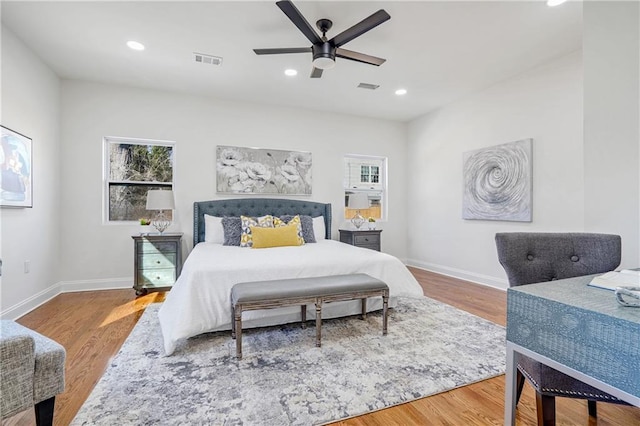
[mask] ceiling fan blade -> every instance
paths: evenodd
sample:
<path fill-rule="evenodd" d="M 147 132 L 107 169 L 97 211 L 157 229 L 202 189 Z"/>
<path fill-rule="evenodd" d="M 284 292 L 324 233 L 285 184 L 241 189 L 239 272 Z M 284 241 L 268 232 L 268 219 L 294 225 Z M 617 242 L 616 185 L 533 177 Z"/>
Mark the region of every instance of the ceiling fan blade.
<path fill-rule="evenodd" d="M 310 77 L 311 78 L 320 78 L 322 75 L 323 71 L 324 70 L 319 68 L 313 67 Z"/>
<path fill-rule="evenodd" d="M 344 49 L 338 48 L 336 51 L 336 57 L 347 59 L 372 65 L 379 66 L 384 63 L 386 59 L 381 58 L 365 54 Z"/>
<path fill-rule="evenodd" d="M 273 48 L 257 49 L 253 49 L 256 54 L 259 55 L 280 54 L 301 53 L 307 53 L 312 51 L 311 47 L 306 48 Z"/>
<path fill-rule="evenodd" d="M 339 47 L 390 19 L 390 15 L 382 8 L 370 16 L 339 34 L 334 37 L 330 41 L 335 47 Z"/>
<path fill-rule="evenodd" d="M 275 3 L 281 9 L 294 24 L 308 39 L 313 44 L 317 44 L 322 43 L 322 40 L 313 28 L 300 12 L 290 0 L 282 0 Z"/>

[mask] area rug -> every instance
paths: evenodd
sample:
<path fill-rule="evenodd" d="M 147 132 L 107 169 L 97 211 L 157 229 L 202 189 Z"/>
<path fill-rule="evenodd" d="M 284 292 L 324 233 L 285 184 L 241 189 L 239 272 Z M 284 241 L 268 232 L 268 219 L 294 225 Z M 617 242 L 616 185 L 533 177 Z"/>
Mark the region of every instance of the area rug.
<path fill-rule="evenodd" d="M 503 327 L 429 298 L 401 298 L 396 308 L 390 310 L 388 336 L 381 336 L 381 312 L 368 315 L 365 321 L 355 317 L 323 321 L 322 348 L 315 347 L 315 328 L 312 321 L 305 330 L 296 324 L 243 331 L 243 360 L 235 359 L 235 344 L 228 332 L 209 333 L 190 339 L 173 356 L 165 357 L 157 315 L 159 304 L 148 307 L 72 423 L 76 425 L 212 424 L 219 425 L 314 425 L 354 416 L 399 404 L 503 374 L 505 370 L 505 332 Z"/>

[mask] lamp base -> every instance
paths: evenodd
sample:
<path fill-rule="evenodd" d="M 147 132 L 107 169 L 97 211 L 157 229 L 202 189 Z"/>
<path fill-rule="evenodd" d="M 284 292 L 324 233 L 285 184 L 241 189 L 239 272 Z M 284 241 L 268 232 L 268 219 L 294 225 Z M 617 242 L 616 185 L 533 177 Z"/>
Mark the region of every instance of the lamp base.
<path fill-rule="evenodd" d="M 355 229 L 360 229 L 360 228 L 365 222 L 365 218 L 361 215 L 359 210 L 357 210 L 355 215 L 351 220 L 352 224 L 357 228 Z"/>
<path fill-rule="evenodd" d="M 152 225 L 156 228 L 158 232 L 162 235 L 167 228 L 171 225 L 171 221 L 167 218 L 162 210 L 160 210 L 158 214 L 156 216 L 152 221 Z"/>

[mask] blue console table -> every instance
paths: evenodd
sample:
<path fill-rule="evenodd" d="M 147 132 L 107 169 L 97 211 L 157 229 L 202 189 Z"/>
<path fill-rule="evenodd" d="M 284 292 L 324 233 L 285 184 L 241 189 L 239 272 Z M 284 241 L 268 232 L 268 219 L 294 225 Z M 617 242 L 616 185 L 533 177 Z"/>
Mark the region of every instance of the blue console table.
<path fill-rule="evenodd" d="M 505 425 L 515 425 L 516 387 L 515 352 L 523 354 L 615 396 L 640 408 L 640 308 L 623 307 L 618 304 L 613 291 L 587 286 L 595 275 L 508 288 L 507 296 L 507 358 L 505 412 Z"/>

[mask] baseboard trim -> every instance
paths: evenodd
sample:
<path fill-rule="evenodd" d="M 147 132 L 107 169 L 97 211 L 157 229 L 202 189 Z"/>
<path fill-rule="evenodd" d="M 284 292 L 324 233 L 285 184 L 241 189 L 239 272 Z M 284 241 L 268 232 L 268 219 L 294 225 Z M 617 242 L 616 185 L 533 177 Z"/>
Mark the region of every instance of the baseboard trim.
<path fill-rule="evenodd" d="M 504 291 L 509 287 L 508 281 L 504 279 L 489 276 L 472 272 L 450 267 L 412 259 L 407 259 L 406 265 L 448 276 L 472 282 Z"/>
<path fill-rule="evenodd" d="M 10 307 L 1 313 L 0 314 L 1 319 L 15 320 L 26 314 L 60 294 L 60 283 L 56 283 L 49 287 L 23 301 L 15 305 Z"/>
<path fill-rule="evenodd" d="M 119 289 L 133 289 L 133 278 L 114 278 L 112 279 L 78 280 L 74 281 L 62 281 L 54 284 L 48 288 L 29 298 L 5 310 L 0 313 L 0 318 L 3 319 L 15 320 L 30 312 L 58 295 L 62 293 Z"/>
<path fill-rule="evenodd" d="M 61 293 L 67 293 L 85 291 L 121 289 L 133 288 L 133 278 L 113 278 L 111 279 L 78 280 L 72 281 L 63 281 L 60 283 L 61 289 Z"/>

